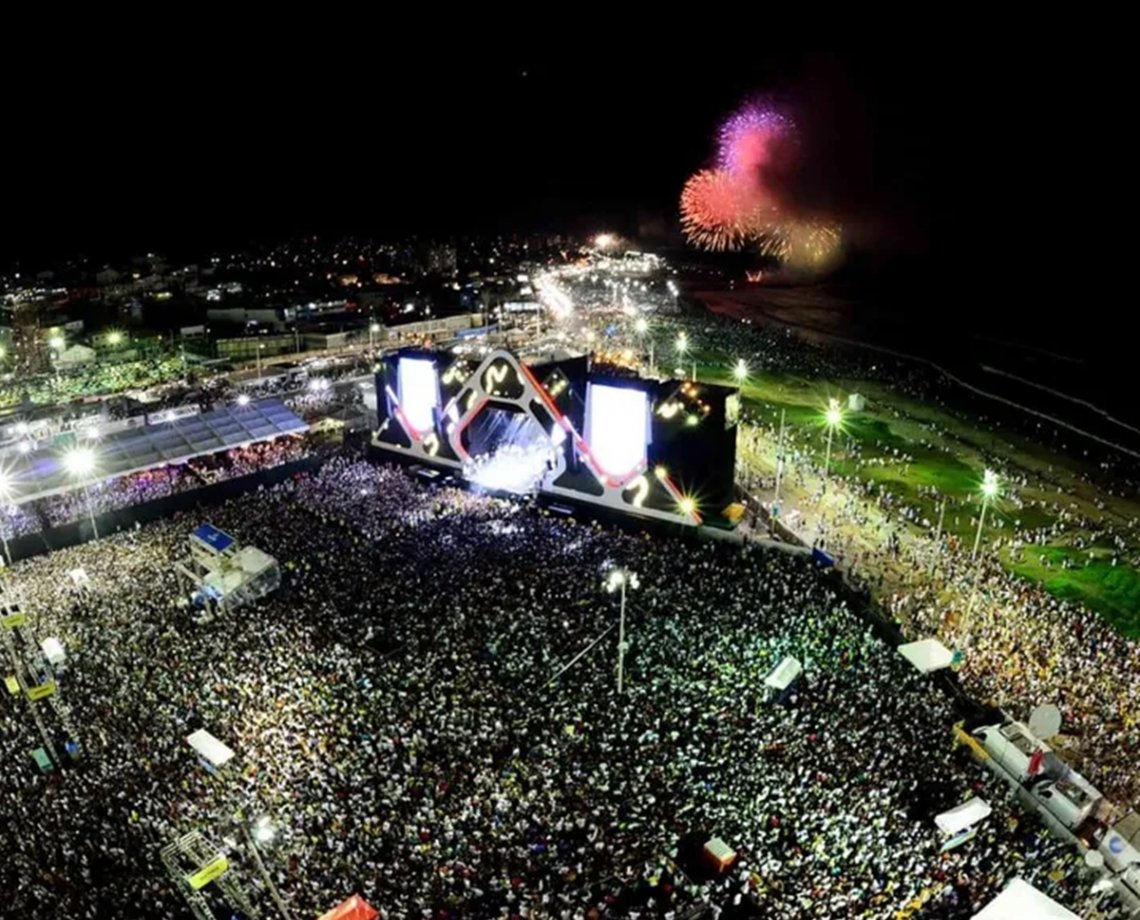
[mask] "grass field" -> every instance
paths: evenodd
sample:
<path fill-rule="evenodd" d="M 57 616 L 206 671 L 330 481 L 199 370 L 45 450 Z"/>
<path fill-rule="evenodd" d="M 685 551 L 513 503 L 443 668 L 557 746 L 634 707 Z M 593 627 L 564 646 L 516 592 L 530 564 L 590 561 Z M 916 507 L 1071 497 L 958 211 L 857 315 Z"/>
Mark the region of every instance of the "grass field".
<path fill-rule="evenodd" d="M 972 542 L 979 504 L 979 489 L 985 467 L 994 466 L 1003 473 L 1003 496 L 988 509 L 983 539 L 988 543 L 1000 536 L 1012 537 L 1017 526 L 1039 528 L 1055 525 L 1064 509 L 1073 517 L 1091 521 L 1088 530 L 1067 522 L 1064 532 L 1050 538 L 1043 546 L 1026 546 L 1016 560 L 1005 547 L 999 557 L 1011 573 L 1040 583 L 1053 595 L 1083 604 L 1104 616 L 1126 635 L 1140 638 L 1140 573 L 1129 563 L 1140 557 L 1140 547 L 1122 524 L 1140 515 L 1140 501 L 1113 495 L 1088 480 L 1095 471 L 1089 463 L 1056 454 L 1044 446 L 1010 432 L 983 427 L 938 406 L 921 403 L 876 383 L 846 380 L 812 380 L 760 371 L 740 385 L 745 411 L 776 424 L 783 409 L 794 445 L 822 459 L 827 438 L 823 415 L 829 397 L 838 397 L 845 406 L 847 394 L 857 391 L 868 399 L 866 411 L 848 414 L 833 441 L 832 462 L 835 471 L 871 481 L 903 503 L 918 508 L 920 517 L 934 523 L 945 498 L 944 531 Z M 730 359 L 708 352 L 695 353 L 700 379 L 733 385 Z M 1104 537 L 1103 529 L 1112 526 L 1129 541 L 1123 552 Z M 1043 502 L 1046 507 L 1029 507 L 1031 501 Z"/>

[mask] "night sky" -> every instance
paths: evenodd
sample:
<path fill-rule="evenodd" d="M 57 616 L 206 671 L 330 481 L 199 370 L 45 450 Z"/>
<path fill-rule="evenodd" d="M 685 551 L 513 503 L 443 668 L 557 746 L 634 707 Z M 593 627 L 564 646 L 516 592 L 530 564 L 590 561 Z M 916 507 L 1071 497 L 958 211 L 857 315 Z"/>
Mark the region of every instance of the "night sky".
<path fill-rule="evenodd" d="M 10 256 L 45 257 L 78 249 L 113 254 L 115 249 L 207 247 L 293 232 L 357 231 L 385 235 L 524 229 L 587 230 L 605 224 L 627 233 L 676 230 L 676 200 L 685 178 L 710 159 L 717 122 L 744 99 L 756 93 L 774 94 L 795 106 L 808 150 L 799 192 L 859 226 L 869 247 L 922 252 L 928 245 L 928 139 L 914 71 L 919 55 L 753 54 L 696 69 L 661 47 L 608 55 L 477 51 L 461 56 L 444 52 L 395 61 L 389 55 L 291 49 L 287 55 L 225 45 L 203 57 L 188 47 L 146 57 L 107 56 L 75 50 L 72 81 L 28 81 L 25 72 L 8 117 L 30 125 L 24 137 L 4 151 L 13 175 L 6 206 L 21 219 L 3 223 L 3 243 Z"/>

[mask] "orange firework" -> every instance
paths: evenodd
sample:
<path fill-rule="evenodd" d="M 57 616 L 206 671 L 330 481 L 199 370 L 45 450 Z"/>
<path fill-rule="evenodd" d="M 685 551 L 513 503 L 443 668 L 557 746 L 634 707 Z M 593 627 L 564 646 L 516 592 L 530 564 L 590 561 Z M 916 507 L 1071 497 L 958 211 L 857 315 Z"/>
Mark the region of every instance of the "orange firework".
<path fill-rule="evenodd" d="M 687 181 L 681 193 L 680 204 L 682 229 L 689 243 L 711 251 L 738 250 L 751 235 L 754 224 L 752 198 L 748 184 L 727 171 L 706 169 L 697 173 Z"/>

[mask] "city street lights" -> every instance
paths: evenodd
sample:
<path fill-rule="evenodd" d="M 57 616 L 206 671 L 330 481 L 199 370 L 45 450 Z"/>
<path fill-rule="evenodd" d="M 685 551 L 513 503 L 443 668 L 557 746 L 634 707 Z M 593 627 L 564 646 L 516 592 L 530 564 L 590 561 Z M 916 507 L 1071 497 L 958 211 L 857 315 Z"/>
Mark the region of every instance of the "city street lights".
<path fill-rule="evenodd" d="M 997 474 L 992 469 L 985 469 L 981 488 L 982 498 L 982 506 L 971 559 L 976 559 L 979 549 L 986 510 L 990 501 L 1000 493 L 1000 482 Z"/>
<path fill-rule="evenodd" d="M 95 539 L 99 538 L 89 486 L 90 479 L 95 470 L 96 464 L 95 451 L 89 447 L 76 447 L 69 451 L 63 458 L 63 464 L 68 473 L 77 479 L 82 480 L 89 517 Z"/>
<path fill-rule="evenodd" d="M 632 589 L 636 589 L 640 586 L 637 574 L 624 569 L 617 568 L 610 571 L 609 575 L 605 583 L 606 590 L 611 593 L 620 589 L 620 607 L 617 676 L 617 688 L 619 696 L 623 693 L 624 683 L 624 659 L 626 650 L 625 629 L 625 619 L 627 586 Z"/>
<path fill-rule="evenodd" d="M 828 433 L 825 460 L 825 476 L 829 474 L 830 470 L 830 460 L 833 436 L 834 432 L 842 423 L 843 415 L 839 400 L 833 397 L 829 399 L 828 409 L 826 410 L 825 419 L 828 429 Z"/>

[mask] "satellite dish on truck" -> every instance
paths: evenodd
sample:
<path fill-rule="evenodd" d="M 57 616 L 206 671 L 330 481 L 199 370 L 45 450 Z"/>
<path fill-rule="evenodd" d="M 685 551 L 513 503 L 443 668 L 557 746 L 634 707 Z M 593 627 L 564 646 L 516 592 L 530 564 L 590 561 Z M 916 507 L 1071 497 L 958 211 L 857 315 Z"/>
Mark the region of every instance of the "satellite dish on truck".
<path fill-rule="evenodd" d="M 1040 740 L 1047 740 L 1057 734 L 1060 730 L 1062 722 L 1062 716 L 1058 707 L 1053 703 L 1039 705 L 1032 713 L 1029 719 L 1028 726 L 1032 734 Z"/>

